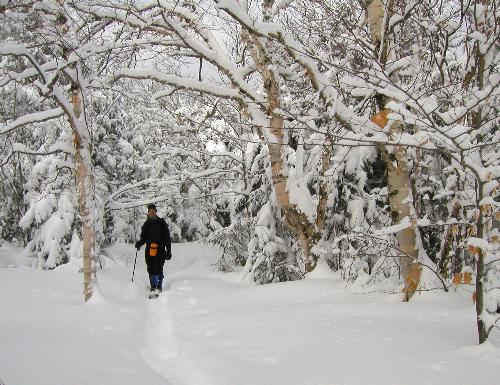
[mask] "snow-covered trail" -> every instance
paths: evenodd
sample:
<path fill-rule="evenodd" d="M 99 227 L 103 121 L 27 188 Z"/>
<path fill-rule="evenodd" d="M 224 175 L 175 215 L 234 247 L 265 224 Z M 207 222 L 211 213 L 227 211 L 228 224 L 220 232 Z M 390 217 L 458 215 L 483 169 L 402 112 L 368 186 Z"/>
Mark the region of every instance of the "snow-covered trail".
<path fill-rule="evenodd" d="M 179 341 L 174 328 L 173 321 L 171 300 L 183 302 L 186 293 L 190 292 L 192 288 L 189 283 L 192 280 L 204 279 L 209 287 L 212 281 L 217 283 L 221 277 L 213 272 L 213 265 L 218 259 L 218 251 L 202 245 L 188 244 L 173 245 L 174 258 L 166 263 L 165 269 L 166 281 L 164 285 L 165 289 L 158 299 L 146 301 L 145 317 L 146 321 L 144 344 L 141 354 L 145 361 L 157 372 L 169 380 L 169 384 L 198 384 L 213 383 L 211 373 L 203 369 L 199 364 L 197 358 L 192 356 L 192 350 L 186 347 L 186 341 Z M 196 297 L 189 297 L 186 301 L 190 304 L 196 305 Z M 199 311 L 200 315 L 204 313 L 203 309 Z"/>
<path fill-rule="evenodd" d="M 298 385 L 369 384 L 497 384 L 500 364 L 499 338 L 495 337 L 492 344 L 477 347 L 472 304 L 462 296 L 437 292 L 417 295 L 410 304 L 400 303 L 398 297 L 378 293 L 355 294 L 346 289 L 343 281 L 324 266 L 318 268 L 314 275 L 303 281 L 254 287 L 244 286 L 231 280 L 231 276 L 214 273 L 211 264 L 216 260 L 214 251 L 202 246 L 178 245 L 173 260 L 167 266 L 167 291 L 158 299 L 147 304 L 147 330 L 142 356 L 154 370 L 169 380 L 172 385 Z"/>
<path fill-rule="evenodd" d="M 492 336 L 491 342 L 477 347 L 474 310 L 469 298 L 453 293 L 433 292 L 415 296 L 409 304 L 400 303 L 397 297 L 380 293 L 354 294 L 338 276 L 321 265 L 306 280 L 261 286 L 244 286 L 234 276 L 215 272 L 212 265 L 217 261 L 218 250 L 199 244 L 175 244 L 173 248 L 173 259 L 165 265 L 167 290 L 156 300 L 146 299 L 147 281 L 142 253 L 138 257 L 134 283 L 130 282 L 135 251 L 131 245 L 116 245 L 106 250 L 109 255 L 99 273 L 99 290 L 88 305 L 82 303 L 82 278 L 77 264 L 71 263 L 52 271 L 38 271 L 25 266 L 26 260 L 17 258 L 18 249 L 0 248 L 0 379 L 7 385 L 324 385 L 458 384 L 497 385 L 500 362 L 500 339 L 498 333 Z"/>

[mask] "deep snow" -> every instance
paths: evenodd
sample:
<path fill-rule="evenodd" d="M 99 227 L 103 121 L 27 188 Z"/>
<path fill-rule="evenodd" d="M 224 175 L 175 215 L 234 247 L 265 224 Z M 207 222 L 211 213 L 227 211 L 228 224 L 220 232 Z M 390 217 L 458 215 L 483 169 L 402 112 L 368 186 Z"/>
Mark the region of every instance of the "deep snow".
<path fill-rule="evenodd" d="M 98 271 L 99 291 L 88 305 L 82 303 L 82 279 L 77 261 L 50 271 L 40 271 L 28 267 L 30 261 L 17 249 L 4 246 L 0 251 L 0 379 L 8 385 L 263 385 L 454 384 L 496 385 L 500 381 L 500 338 L 498 331 L 485 345 L 477 346 L 474 309 L 469 296 L 458 291 L 447 294 L 439 291 L 417 294 L 410 303 L 400 303 L 398 296 L 380 293 L 355 294 L 336 274 L 321 266 L 305 280 L 264 286 L 246 286 L 239 283 L 238 275 L 217 273 L 212 266 L 219 254 L 216 249 L 200 244 L 173 244 L 173 259 L 166 264 L 165 292 L 156 300 L 146 299 L 147 282 L 141 250 L 137 265 L 134 283 L 130 283 L 135 252 L 133 246 L 117 244 L 107 250 L 102 269 Z"/>

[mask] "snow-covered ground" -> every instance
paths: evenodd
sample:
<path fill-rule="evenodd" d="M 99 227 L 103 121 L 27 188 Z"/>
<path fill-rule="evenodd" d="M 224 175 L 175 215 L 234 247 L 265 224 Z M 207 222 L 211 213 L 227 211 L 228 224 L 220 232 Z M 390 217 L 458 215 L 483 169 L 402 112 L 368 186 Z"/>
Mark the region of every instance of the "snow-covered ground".
<path fill-rule="evenodd" d="M 470 297 L 457 293 L 432 292 L 416 295 L 410 303 L 399 303 L 397 296 L 379 293 L 357 294 L 347 288 L 338 275 L 321 266 L 304 281 L 260 286 L 245 286 L 239 283 L 237 277 L 214 272 L 212 266 L 217 258 L 217 250 L 200 244 L 175 244 L 173 248 L 173 259 L 166 264 L 166 291 L 156 300 L 146 299 L 147 282 L 142 255 L 138 259 L 134 283 L 130 283 L 135 252 L 131 245 L 116 245 L 106 251 L 108 255 L 98 273 L 99 291 L 88 305 L 82 303 L 82 279 L 77 263 L 71 263 L 52 271 L 39 271 L 28 267 L 29 261 L 20 256 L 20 250 L 4 246 L 0 251 L 0 379 L 7 385 L 323 385 L 457 384 L 494 385 L 500 382 L 500 336 L 495 333 L 487 344 L 477 346 L 474 309 Z"/>

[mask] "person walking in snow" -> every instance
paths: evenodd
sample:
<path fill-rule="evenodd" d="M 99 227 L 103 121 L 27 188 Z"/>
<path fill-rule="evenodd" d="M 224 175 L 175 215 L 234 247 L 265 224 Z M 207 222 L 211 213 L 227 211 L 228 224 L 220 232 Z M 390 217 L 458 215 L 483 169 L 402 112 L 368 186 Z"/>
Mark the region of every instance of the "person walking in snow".
<path fill-rule="evenodd" d="M 151 291 L 157 293 L 162 291 L 163 271 L 165 260 L 171 260 L 171 240 L 168 226 L 165 220 L 157 216 L 157 212 L 155 204 L 149 204 L 147 218 L 142 227 L 140 238 L 135 245 L 136 249 L 139 250 L 143 244 L 146 244 L 145 255 L 145 259 L 149 276 Z"/>

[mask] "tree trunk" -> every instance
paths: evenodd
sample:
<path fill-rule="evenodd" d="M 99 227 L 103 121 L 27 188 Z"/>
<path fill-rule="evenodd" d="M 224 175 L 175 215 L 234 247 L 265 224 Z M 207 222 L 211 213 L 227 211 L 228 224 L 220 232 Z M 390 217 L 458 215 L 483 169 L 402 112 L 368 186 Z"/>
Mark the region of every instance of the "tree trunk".
<path fill-rule="evenodd" d="M 75 160 L 79 207 L 82 224 L 83 256 L 84 292 L 84 299 L 86 303 L 92 296 L 96 282 L 96 267 L 95 244 L 95 237 L 93 225 L 93 205 L 90 139 L 82 118 L 82 103 L 81 90 L 78 88 L 73 91 L 72 100 L 73 110 L 69 120 L 73 131 L 74 145 L 75 151 L 74 156 Z"/>
<path fill-rule="evenodd" d="M 305 214 L 301 212 L 296 206 L 291 203 L 289 193 L 287 190 L 287 181 L 282 154 L 282 148 L 284 144 L 284 119 L 277 111 L 280 107 L 280 97 L 277 76 L 270 68 L 272 63 L 267 56 L 265 47 L 258 37 L 245 32 L 243 38 L 247 43 L 251 55 L 261 75 L 266 93 L 267 97 L 266 114 L 269 118 L 270 134 L 272 135 L 268 138 L 268 143 L 271 165 L 272 180 L 277 200 L 281 209 L 285 226 L 296 236 L 300 243 L 304 254 L 306 271 L 310 271 L 314 269 L 316 261 L 311 254 L 311 249 L 321 237 L 321 229 L 317 225 L 322 225 L 325 220 L 321 219 L 316 223 L 310 223 Z M 325 201 L 319 207 L 319 211 L 324 212 Z"/>
<path fill-rule="evenodd" d="M 322 158 L 322 165 L 320 177 L 322 178 L 320 182 L 319 189 L 319 200 L 318 205 L 316 222 L 316 226 L 318 230 L 323 230 L 325 225 L 326 210 L 327 206 L 328 196 L 328 185 L 327 181 L 325 177 L 325 173 L 327 172 L 330 165 L 330 160 L 331 152 L 329 147 L 325 146 L 323 151 Z"/>
<path fill-rule="evenodd" d="M 456 230 L 458 225 L 454 224 L 449 226 L 446 233 L 441 249 L 440 256 L 438 264 L 439 273 L 445 280 L 448 276 L 449 254 L 451 249 L 451 245 L 456 234 Z M 459 199 L 455 197 L 452 207 L 452 212 L 450 218 L 454 218 L 458 219 L 459 214 L 461 207 Z"/>
<path fill-rule="evenodd" d="M 399 224 L 406 217 L 412 222 L 411 226 L 397 232 L 396 236 L 401 254 L 399 260 L 403 278 L 405 295 L 403 300 L 408 301 L 417 289 L 420 281 L 421 271 L 421 266 L 418 260 L 420 245 L 420 236 L 415 226 L 415 212 L 405 148 L 401 146 L 393 146 L 393 148 L 381 148 L 386 163 L 388 175 L 389 201 L 393 219 L 395 224 Z M 385 12 L 390 12 L 392 1 L 372 0 L 367 5 L 366 9 L 372 37 L 377 51 L 377 57 L 382 66 L 386 63 L 389 50 L 385 21 L 391 16 Z M 395 140 L 397 135 L 403 132 L 403 123 L 396 121 L 390 126 L 390 138 Z M 385 127 L 387 120 L 387 114 L 391 111 L 383 110 L 378 113 L 380 120 L 373 119 L 380 127 Z M 376 95 L 375 99 L 379 109 L 384 109 L 388 99 L 382 95 Z"/>
<path fill-rule="evenodd" d="M 91 298 L 97 281 L 96 276 L 95 235 L 94 227 L 95 205 L 93 190 L 91 144 L 90 134 L 85 120 L 82 91 L 79 80 L 81 75 L 80 62 L 75 62 L 69 66 L 65 73 L 71 81 L 71 100 L 68 100 L 62 88 L 55 86 L 53 90 L 53 96 L 64 111 L 67 117 L 73 132 L 74 155 L 76 184 L 78 193 L 79 213 L 82 224 L 81 236 L 83 244 L 82 251 L 84 280 L 83 285 L 84 301 L 86 302 Z M 62 10 L 58 15 L 56 23 L 60 29 L 61 36 L 68 34 L 67 16 Z M 70 62 L 68 55 L 73 51 L 61 47 L 66 60 Z"/>
<path fill-rule="evenodd" d="M 487 327 L 482 319 L 483 313 L 487 311 L 484 307 L 484 287 L 485 267 L 484 262 L 485 250 L 480 248 L 477 253 L 476 272 L 476 309 L 478 336 L 479 344 L 486 342 L 488 335 Z M 485 54 L 482 50 L 478 41 L 474 41 L 470 57 L 472 65 L 468 72 L 464 75 L 463 88 L 467 89 L 471 87 L 476 87 L 480 90 L 484 89 L 487 68 L 486 67 Z M 486 181 L 475 171 L 472 171 L 476 174 L 477 188 L 477 207 L 478 213 L 476 237 L 480 239 L 486 238 L 488 227 L 486 223 L 486 213 L 480 205 L 482 200 L 485 196 L 484 187 Z M 473 10 L 473 18 L 471 22 L 472 29 L 487 34 L 486 26 L 484 22 L 487 18 L 488 7 L 490 2 L 489 0 L 482 0 L 474 3 Z M 483 123 L 483 112 L 481 107 L 478 110 L 470 113 L 469 118 L 470 126 L 479 132 Z M 479 11 L 479 4 L 483 6 L 482 17 L 478 18 L 476 12 Z M 479 159 L 483 159 L 483 150 L 481 146 L 478 149 Z M 483 142 L 483 136 L 481 133 L 477 138 L 478 143 Z"/>
<path fill-rule="evenodd" d="M 410 219 L 411 226 L 401 230 L 396 233 L 399 249 L 401 254 L 399 260 L 405 287 L 404 290 L 405 294 L 404 301 L 408 301 L 417 289 L 420 281 L 421 271 L 421 266 L 418 261 L 420 244 L 420 237 L 418 230 L 415 226 L 415 211 L 413 205 L 413 196 L 411 187 L 405 148 L 401 146 L 395 146 L 390 154 L 387 148 L 382 152 L 384 156 L 387 168 L 388 178 L 389 201 L 392 217 L 395 224 L 400 224 L 404 218 Z M 391 125 L 391 136 L 401 131 L 402 123 L 396 122 Z"/>
<path fill-rule="evenodd" d="M 486 326 L 482 318 L 483 311 L 485 311 L 484 306 L 484 286 L 483 282 L 484 276 L 484 250 L 480 249 L 477 255 L 476 270 L 476 306 L 477 324 L 479 345 L 483 343 L 487 340 L 488 335 Z M 477 221 L 477 237 L 481 239 L 485 236 L 485 225 L 482 211 L 479 207 L 479 215 Z M 480 202 L 483 198 L 483 189 L 484 183 L 479 181 L 478 202 Z"/>

